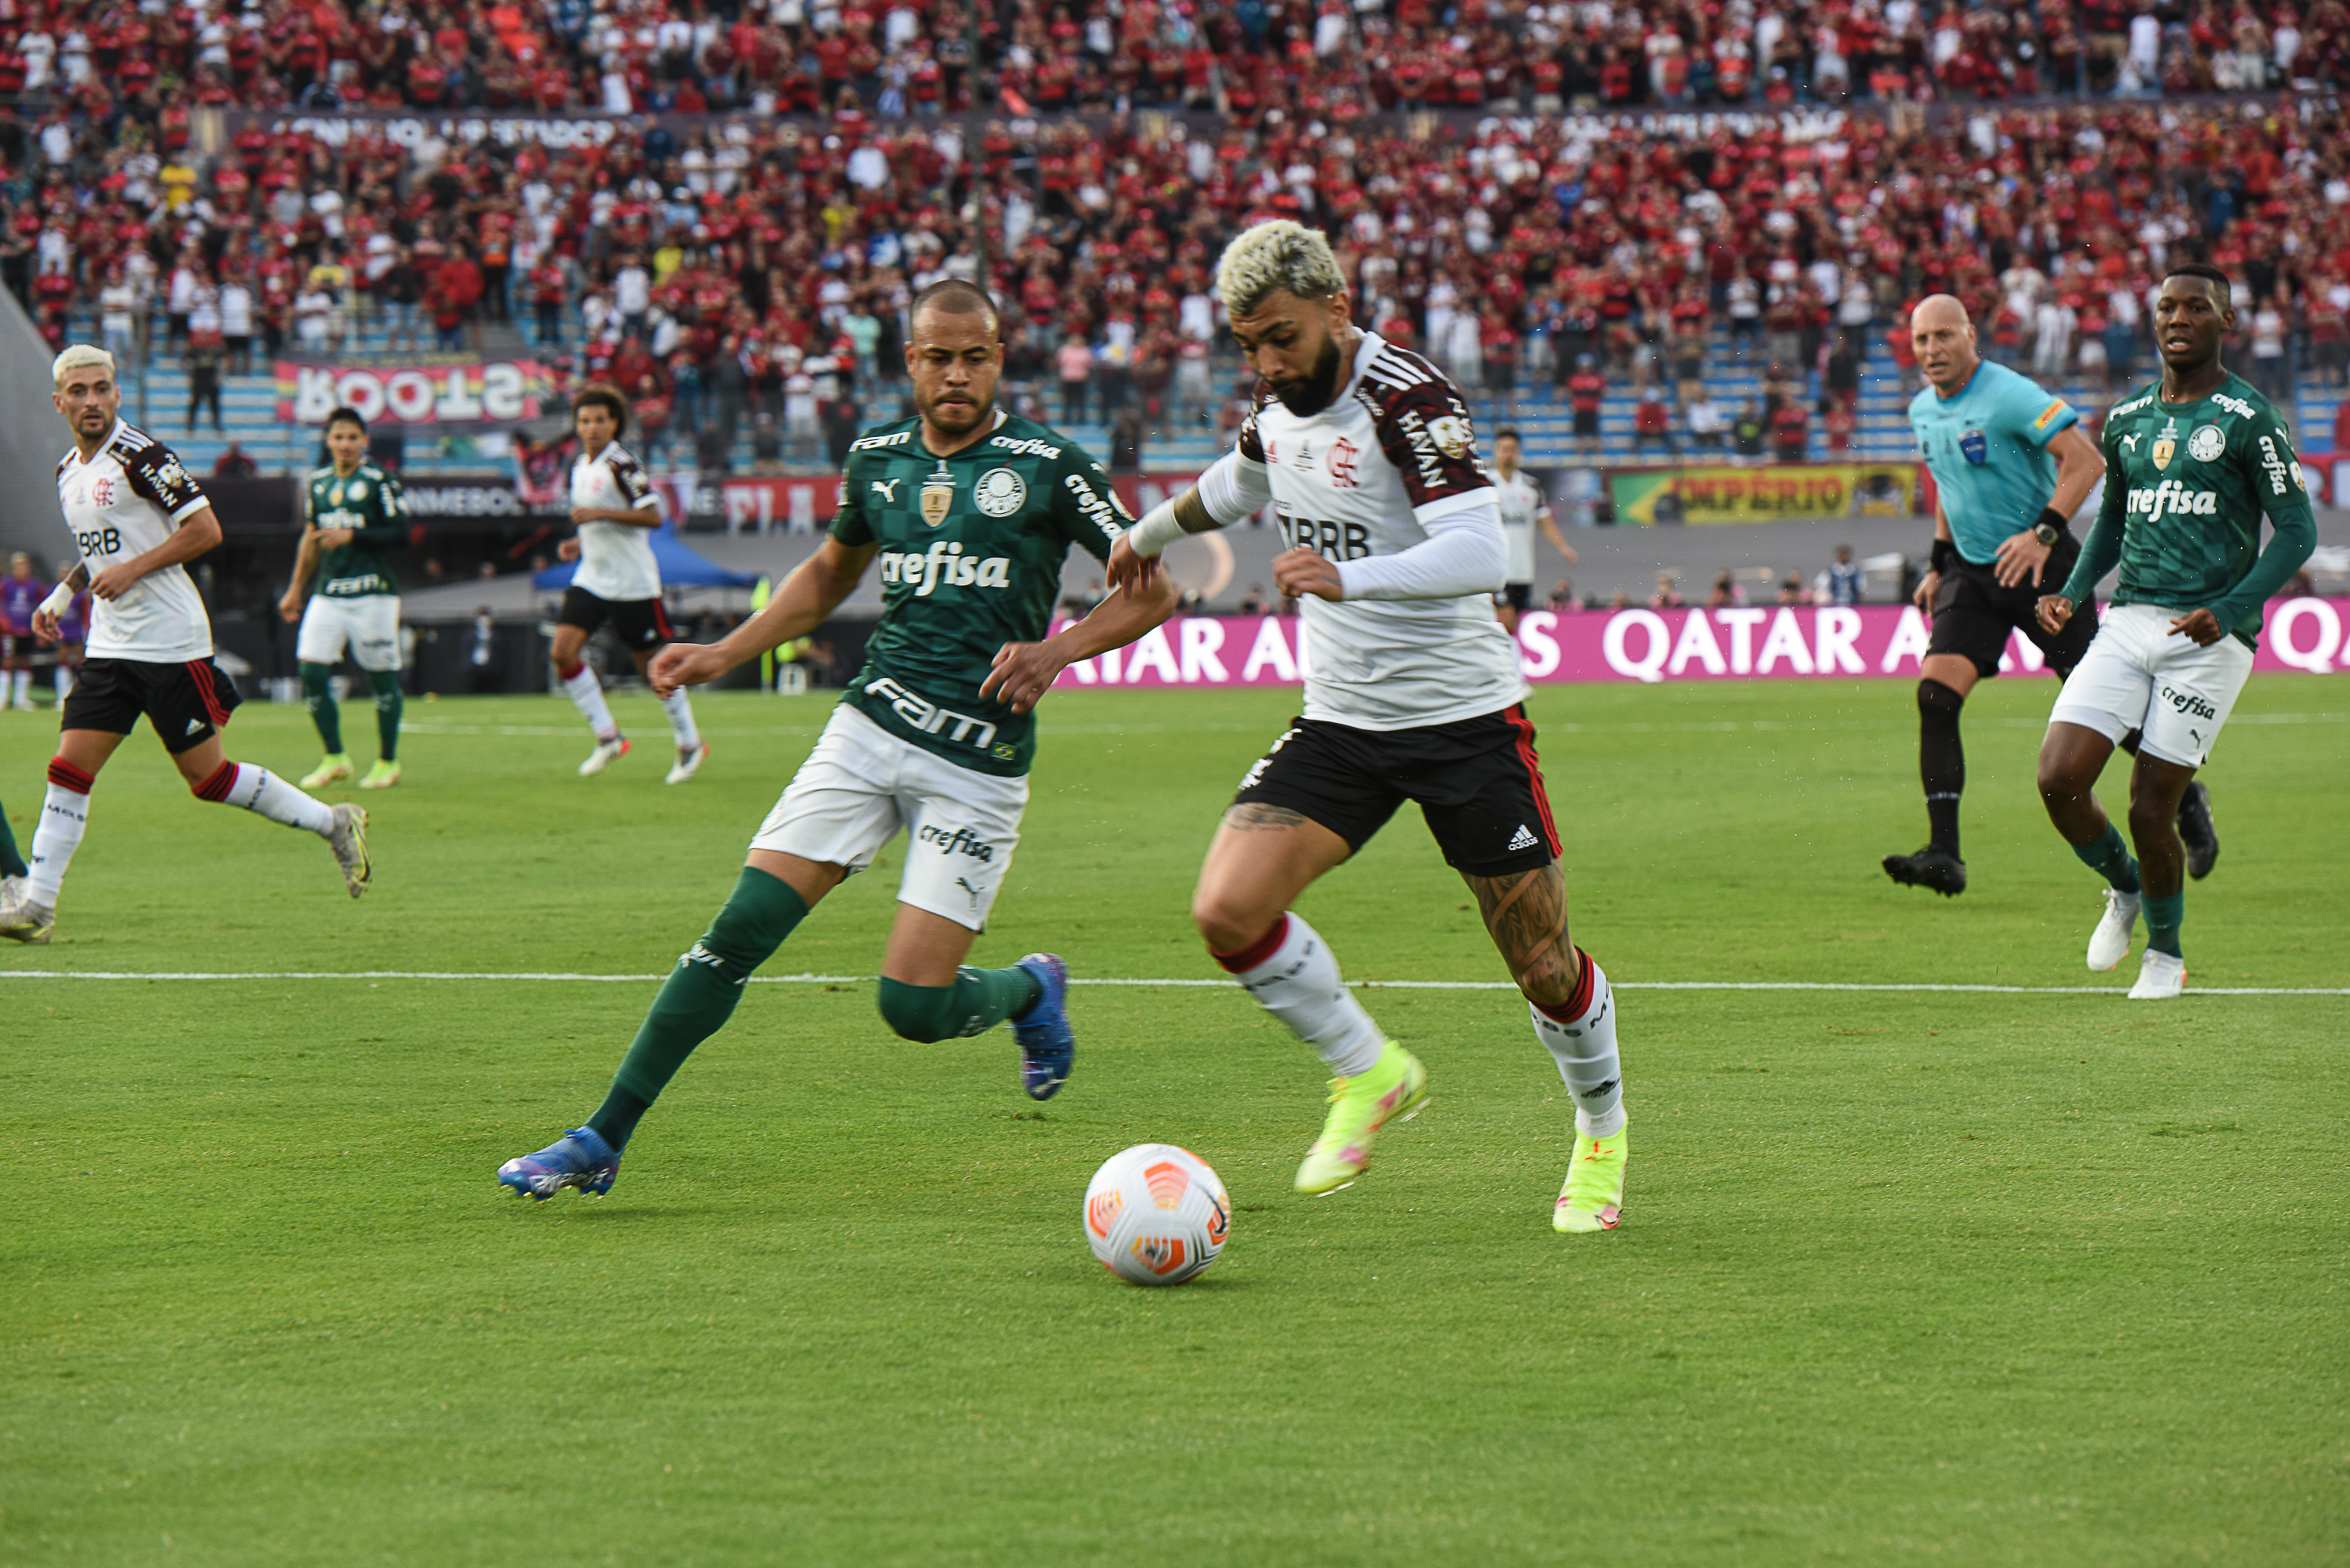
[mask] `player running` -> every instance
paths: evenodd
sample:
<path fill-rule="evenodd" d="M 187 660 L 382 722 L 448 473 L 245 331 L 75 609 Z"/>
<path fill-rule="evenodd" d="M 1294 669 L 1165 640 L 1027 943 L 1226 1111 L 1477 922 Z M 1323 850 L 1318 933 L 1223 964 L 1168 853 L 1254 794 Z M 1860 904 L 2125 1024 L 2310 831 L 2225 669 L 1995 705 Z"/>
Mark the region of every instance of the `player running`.
<path fill-rule="evenodd" d="M 286 622 L 298 622 L 297 661 L 306 702 L 326 751 L 320 766 L 300 781 L 306 790 L 351 779 L 355 768 L 342 743 L 338 708 L 329 686 L 330 672 L 348 649 L 370 682 L 379 729 L 380 757 L 358 786 L 376 790 L 398 784 L 402 774 L 396 753 L 403 705 L 400 685 L 400 597 L 386 553 L 407 542 L 410 512 L 398 480 L 367 458 L 366 421 L 354 409 L 335 409 L 327 421 L 325 436 L 332 464 L 312 472 L 306 484 L 306 524 L 291 583 L 278 607 Z M 315 571 L 318 587 L 305 608 L 304 598 Z"/>
<path fill-rule="evenodd" d="M 2060 680 L 2083 658 L 2095 628 L 2090 620 L 2057 637 L 2041 628 L 2033 611 L 2044 575 L 2060 581 L 2080 553 L 2068 523 L 2101 477 L 2104 466 L 2072 407 L 2016 371 L 1978 357 L 1974 327 L 1960 300 L 1936 294 L 1913 310 L 1909 331 L 1927 384 L 1913 399 L 1908 413 L 1938 492 L 1929 569 L 1916 591 L 1916 603 L 1933 621 L 1916 694 L 1920 722 L 1919 764 L 1929 825 L 1929 844 L 1914 854 L 1886 856 L 1882 867 L 1895 881 L 1955 896 L 1967 887 L 1958 822 L 1965 774 L 1960 720 L 1962 705 L 1977 680 L 1995 677 L 2012 630 L 2033 639 Z"/>
<path fill-rule="evenodd" d="M 605 1193 L 636 1124 L 692 1050 L 725 1023 L 746 981 L 835 886 L 872 861 L 902 826 L 909 841 L 897 915 L 880 970 L 879 1011 L 899 1037 L 924 1043 L 978 1033 L 1013 1021 L 1025 1093 L 1045 1101 L 1066 1083 L 1074 1057 L 1062 960 L 1039 952 L 1001 970 L 964 967 L 1017 846 L 1035 742 L 1032 710 L 1066 664 L 1128 644 L 1171 614 L 1177 597 L 1167 581 L 1110 596 L 1084 620 L 1045 640 L 1069 545 L 1105 559 L 1126 517 L 1100 465 L 1060 433 L 993 407 L 1004 352 L 994 304 L 974 285 L 951 279 L 929 286 L 913 301 L 906 359 L 919 416 L 873 429 L 852 444 L 830 533 L 759 614 L 714 645 L 671 644 L 652 663 L 656 691 L 705 682 L 822 625 L 879 557 L 884 607 L 866 659 L 815 747 L 756 834 L 733 895 L 664 983 L 597 1113 L 547 1148 L 504 1163 L 499 1182 L 541 1201 L 567 1186 Z"/>
<path fill-rule="evenodd" d="M 628 404 L 617 389 L 590 383 L 573 399 L 574 431 L 581 448 L 570 470 L 571 514 L 577 535 L 557 546 L 561 559 L 581 563 L 562 600 L 551 656 L 561 687 L 590 725 L 597 745 L 577 770 L 582 777 L 599 774 L 632 748 L 613 720 L 598 677 L 580 657 L 588 639 L 608 621 L 642 676 L 657 649 L 671 639 L 650 534 L 661 523 L 659 505 L 645 473 L 618 439 L 627 426 Z M 709 750 L 699 735 L 689 696 L 681 687 L 668 691 L 660 699 L 672 728 L 677 757 L 664 781 L 673 785 L 694 778 Z"/>
<path fill-rule="evenodd" d="M 1536 570 L 1534 532 L 1538 525 L 1570 566 L 1577 564 L 1577 554 L 1561 535 L 1541 487 L 1521 469 L 1522 438 L 1516 430 L 1506 427 L 1496 431 L 1492 476 L 1507 552 L 1507 573 L 1496 611 L 1504 628 L 1514 637 L 1519 618 L 1532 604 Z"/>
<path fill-rule="evenodd" d="M 2063 634 L 2106 572 L 2120 564 L 2110 613 L 2058 696 L 2039 757 L 2039 788 L 2053 822 L 2080 858 L 2107 879 L 2106 911 L 2089 940 L 2087 967 L 2102 972 L 2119 964 L 2142 910 L 2148 938 L 2131 999 L 2176 998 L 2183 989 L 2183 843 L 2172 825 L 2251 670 L 2265 603 L 2306 561 L 2315 546 L 2314 517 L 2283 418 L 2263 395 L 2223 367 L 2220 351 L 2235 318 L 2226 274 L 2201 263 L 2179 265 L 2164 278 L 2153 309 L 2162 378 L 2109 411 L 2102 437 L 2111 477 L 2089 539 L 2060 589 L 2038 601 L 2039 618 L 2052 634 Z M 2118 740 L 2143 732 L 2130 781 L 2129 825 L 2135 861 L 2093 790 Z M 2259 540 L 2263 510 L 2272 531 L 2264 549 Z"/>
<path fill-rule="evenodd" d="M 223 530 L 208 502 L 172 452 L 119 420 L 120 392 L 110 355 L 90 345 L 73 345 L 54 361 L 54 402 L 73 432 L 75 446 L 56 467 L 59 500 L 82 558 L 36 610 L 33 629 L 43 640 L 57 640 L 59 613 L 84 585 L 94 596 L 88 659 L 62 709 L 61 735 L 23 890 L 0 899 L 0 936 L 35 944 L 50 940 L 60 885 L 84 831 L 96 777 L 143 712 L 198 799 L 228 804 L 316 834 L 329 844 L 353 898 L 366 892 L 371 875 L 364 811 L 348 804 L 328 806 L 260 767 L 224 760 L 219 732 L 240 700 L 232 683 L 214 665 L 209 617 L 184 565 L 219 545 Z"/>
<path fill-rule="evenodd" d="M 1507 566 L 1493 485 L 1477 462 L 1468 409 L 1452 383 L 1427 360 L 1352 326 L 1346 282 L 1322 234 L 1279 219 L 1248 228 L 1224 250 L 1216 281 L 1237 341 L 1262 381 L 1237 444 L 1180 496 L 1154 509 L 1112 554 L 1108 579 L 1129 592 L 1155 579 L 1155 560 L 1175 538 L 1228 525 L 1272 504 L 1290 548 L 1274 562 L 1278 587 L 1298 597 L 1313 655 L 1303 714 L 1249 772 L 1212 842 L 1194 896 L 1193 919 L 1214 957 L 1262 1005 L 1318 1051 L 1333 1075 L 1328 1119 L 1295 1176 L 1299 1191 L 1323 1194 L 1349 1185 L 1366 1166 L 1381 1127 L 1411 1115 L 1427 1097 L 1427 1070 L 1367 1014 L 1321 937 L 1289 909 L 1308 886 L 1358 851 L 1405 801 L 1417 801 L 1445 857 L 1467 883 L 1576 1105 L 1576 1145 L 1553 1220 L 1562 1232 L 1613 1229 L 1619 1217 L 1627 1153 L 1613 1004 L 1607 975 L 1569 940 L 1559 844 L 1535 755 L 1516 649 L 1490 604 Z"/>

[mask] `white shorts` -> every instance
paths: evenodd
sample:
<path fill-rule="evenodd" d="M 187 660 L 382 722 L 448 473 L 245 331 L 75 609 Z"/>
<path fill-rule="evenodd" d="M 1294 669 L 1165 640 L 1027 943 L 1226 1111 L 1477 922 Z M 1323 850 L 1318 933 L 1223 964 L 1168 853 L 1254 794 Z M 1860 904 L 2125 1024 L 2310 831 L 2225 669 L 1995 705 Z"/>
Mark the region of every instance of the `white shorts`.
<path fill-rule="evenodd" d="M 2140 753 L 2189 768 L 2202 768 L 2253 667 L 2254 653 L 2231 634 L 2205 648 L 2171 630 L 2170 622 L 2186 612 L 2133 603 L 2111 607 L 2086 653 L 2064 682 L 2051 714 L 2051 722 L 2065 722 L 2094 730 L 2116 742 L 2131 730 L 2141 730 Z"/>
<path fill-rule="evenodd" d="M 907 858 L 898 900 L 976 930 L 982 930 L 1012 859 L 1029 793 L 1027 777 L 1003 777 L 972 772 L 893 735 L 853 707 L 837 706 L 819 740 L 753 839 L 751 846 L 863 871 L 902 826 L 908 834 Z"/>
<path fill-rule="evenodd" d="M 339 662 L 348 642 L 353 660 L 363 670 L 373 672 L 398 672 L 401 668 L 399 631 L 400 602 L 398 596 L 378 594 L 339 598 L 313 595 L 306 607 L 297 636 L 297 660 L 331 666 Z"/>

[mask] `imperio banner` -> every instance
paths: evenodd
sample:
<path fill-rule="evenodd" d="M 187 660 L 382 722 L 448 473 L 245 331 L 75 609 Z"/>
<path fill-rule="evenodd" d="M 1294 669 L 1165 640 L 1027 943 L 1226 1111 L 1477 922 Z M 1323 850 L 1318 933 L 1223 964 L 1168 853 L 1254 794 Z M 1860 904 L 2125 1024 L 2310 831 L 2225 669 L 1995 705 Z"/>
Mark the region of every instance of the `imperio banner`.
<path fill-rule="evenodd" d="M 1847 516 L 1918 514 L 1926 509 L 1917 465 L 1908 463 L 1820 465 L 1696 466 L 1651 470 L 1610 470 L 1608 483 L 1617 523 L 1643 525 L 1680 523 L 1708 524 Z"/>
<path fill-rule="evenodd" d="M 1521 670 L 1535 684 L 1626 681 L 1648 683 L 1768 678 L 1916 678 L 1929 641 L 1929 625 L 1913 606 L 1870 605 L 1856 607 L 1755 607 L 1527 612 L 1519 622 Z M 1294 685 L 1311 673 L 1313 641 L 1297 617 L 1183 617 L 1156 628 L 1129 647 L 1071 665 L 1056 681 L 1061 687 L 1146 686 L 1216 687 Z M 2350 668 L 2350 598 L 2301 597 L 2270 602 L 2255 670 L 2335 674 Z M 2039 649 L 2021 634 L 2012 635 L 2000 663 L 2004 672 L 2033 674 L 2045 668 Z"/>

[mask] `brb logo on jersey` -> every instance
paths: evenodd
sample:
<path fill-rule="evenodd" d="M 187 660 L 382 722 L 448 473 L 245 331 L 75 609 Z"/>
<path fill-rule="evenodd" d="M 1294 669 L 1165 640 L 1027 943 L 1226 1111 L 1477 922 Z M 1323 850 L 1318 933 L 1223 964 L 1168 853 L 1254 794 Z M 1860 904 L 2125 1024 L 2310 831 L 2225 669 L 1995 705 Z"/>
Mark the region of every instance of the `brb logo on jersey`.
<path fill-rule="evenodd" d="M 1311 550 L 1332 561 L 1359 560 L 1371 555 L 1367 525 L 1357 523 L 1339 523 L 1292 516 L 1275 506 L 1278 528 L 1290 547 Z"/>

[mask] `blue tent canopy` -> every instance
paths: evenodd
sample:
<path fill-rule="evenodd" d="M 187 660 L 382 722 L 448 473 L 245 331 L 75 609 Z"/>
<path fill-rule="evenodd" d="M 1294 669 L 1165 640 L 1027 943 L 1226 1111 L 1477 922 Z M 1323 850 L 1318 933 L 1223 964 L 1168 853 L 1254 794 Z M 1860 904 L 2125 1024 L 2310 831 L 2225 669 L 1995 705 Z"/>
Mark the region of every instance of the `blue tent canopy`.
<path fill-rule="evenodd" d="M 664 587 L 754 587 L 756 576 L 723 568 L 691 549 L 678 535 L 674 523 L 665 521 L 652 532 L 651 544 Z M 563 563 L 534 575 L 534 587 L 540 589 L 558 589 L 569 587 L 577 571 L 577 563 Z"/>

